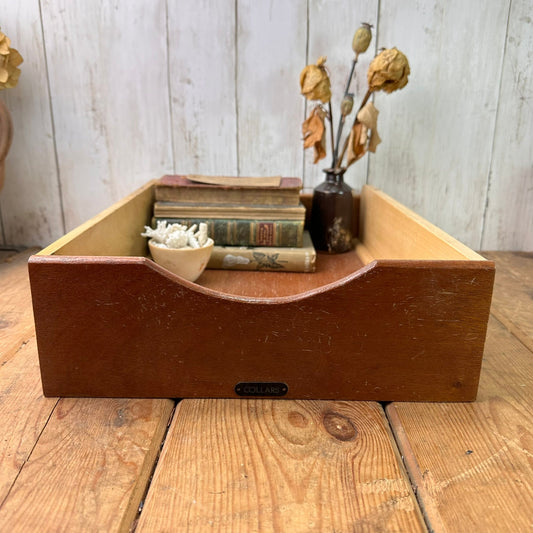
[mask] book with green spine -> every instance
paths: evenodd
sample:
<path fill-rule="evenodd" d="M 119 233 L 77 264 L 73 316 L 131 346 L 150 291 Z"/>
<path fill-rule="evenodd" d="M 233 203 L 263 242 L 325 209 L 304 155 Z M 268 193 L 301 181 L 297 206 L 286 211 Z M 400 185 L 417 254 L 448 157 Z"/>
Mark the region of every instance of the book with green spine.
<path fill-rule="evenodd" d="M 205 222 L 208 227 L 208 234 L 214 241 L 216 245 L 249 246 L 258 246 L 301 247 L 303 243 L 304 220 L 220 219 L 198 218 L 183 218 L 154 217 L 153 221 L 155 225 L 159 221 L 165 220 L 168 224 L 177 223 L 188 226 Z"/>

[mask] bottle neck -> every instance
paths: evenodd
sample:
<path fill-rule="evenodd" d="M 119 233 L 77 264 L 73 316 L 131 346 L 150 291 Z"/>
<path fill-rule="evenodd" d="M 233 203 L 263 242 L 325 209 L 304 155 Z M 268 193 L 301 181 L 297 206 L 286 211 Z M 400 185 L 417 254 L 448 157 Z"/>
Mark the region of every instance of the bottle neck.
<path fill-rule="evenodd" d="M 326 175 L 326 181 L 332 183 L 343 183 L 343 179 L 344 171 L 339 170 L 335 169 L 326 169 L 324 171 Z"/>

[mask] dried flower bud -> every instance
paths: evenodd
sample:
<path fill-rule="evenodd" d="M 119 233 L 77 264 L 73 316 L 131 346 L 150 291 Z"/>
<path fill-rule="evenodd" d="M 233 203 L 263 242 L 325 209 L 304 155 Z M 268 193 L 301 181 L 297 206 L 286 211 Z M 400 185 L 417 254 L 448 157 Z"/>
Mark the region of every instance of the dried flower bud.
<path fill-rule="evenodd" d="M 314 147 L 314 164 L 326 157 L 325 126 L 326 111 L 320 106 L 316 106 L 312 111 L 309 117 L 302 125 L 302 131 L 304 138 L 304 148 Z"/>
<path fill-rule="evenodd" d="M 1 55 L 5 55 L 9 54 L 9 49 L 11 42 L 10 40 L 4 33 L 0 32 L 0 53 Z"/>
<path fill-rule="evenodd" d="M 9 54 L 5 55 L 0 55 L 0 90 L 7 88 L 12 88 L 16 86 L 21 72 L 17 67 L 23 62 L 23 58 L 16 49 L 10 48 L 9 50 Z"/>
<path fill-rule="evenodd" d="M 370 63 L 367 75 L 369 87 L 369 91 L 375 91 L 382 90 L 389 93 L 402 88 L 408 83 L 408 76 L 410 73 L 410 69 L 408 61 L 405 55 L 396 48 L 382 50 Z"/>
<path fill-rule="evenodd" d="M 308 65 L 301 71 L 300 78 L 301 93 L 309 100 L 320 100 L 324 103 L 330 102 L 331 96 L 331 89 L 329 77 L 324 66 L 326 60 L 326 56 L 321 56 L 315 65 Z"/>
<path fill-rule="evenodd" d="M 344 118 L 345 117 L 350 114 L 353 108 L 354 100 L 353 94 L 347 94 L 342 101 L 340 106 L 341 110 L 341 114 Z"/>
<path fill-rule="evenodd" d="M 7 88 L 11 88 L 17 85 L 20 74 L 20 70 L 17 68 L 23 61 L 22 57 L 16 49 L 10 48 L 11 42 L 9 38 L 4 33 L 0 32 L 0 90 Z"/>
<path fill-rule="evenodd" d="M 354 35 L 352 43 L 352 47 L 354 51 L 357 55 L 363 53 L 367 50 L 372 38 L 371 25 L 367 23 L 363 23 L 357 30 Z"/>

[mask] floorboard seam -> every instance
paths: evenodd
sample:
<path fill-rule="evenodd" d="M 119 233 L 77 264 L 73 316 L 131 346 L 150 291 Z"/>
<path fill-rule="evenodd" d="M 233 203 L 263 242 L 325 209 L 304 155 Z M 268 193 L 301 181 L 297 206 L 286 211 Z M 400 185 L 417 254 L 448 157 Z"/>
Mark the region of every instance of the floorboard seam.
<path fill-rule="evenodd" d="M 32 447 L 27 456 L 22 463 L 17 474 L 4 498 L 0 503 L 0 511 L 8 499 L 23 469 L 32 456 L 34 450 L 50 420 L 61 398 L 57 398 L 55 403 L 53 407 L 50 411 L 50 413 L 42 427 Z"/>
<path fill-rule="evenodd" d="M 159 462 L 168 434 L 170 427 L 176 412 L 176 409 L 181 400 L 177 400 L 173 408 L 168 420 L 166 429 L 160 444 L 158 452 L 153 465 L 151 473 L 149 477 L 144 491 L 139 504 L 137 514 L 134 519 L 128 533 L 135 533 L 141 515 L 144 507 L 145 500 L 151 486 L 153 478 Z"/>
<path fill-rule="evenodd" d="M 432 509 L 431 498 L 426 492 L 421 471 L 415 456 L 414 452 L 409 444 L 405 431 L 392 402 L 383 404 L 383 409 L 395 444 L 408 477 L 426 527 L 429 533 L 436 533 L 440 531 L 446 531 L 437 509 Z M 402 443 L 402 437 L 400 433 L 404 434 Z M 437 523 L 441 527 L 435 527 Z"/>

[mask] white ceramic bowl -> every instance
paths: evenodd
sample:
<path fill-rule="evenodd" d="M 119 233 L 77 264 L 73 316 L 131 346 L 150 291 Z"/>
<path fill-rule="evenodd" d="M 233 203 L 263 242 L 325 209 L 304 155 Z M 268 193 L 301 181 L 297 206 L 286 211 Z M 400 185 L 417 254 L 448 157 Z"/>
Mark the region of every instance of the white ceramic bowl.
<path fill-rule="evenodd" d="M 148 243 L 151 254 L 154 261 L 171 272 L 190 281 L 195 281 L 203 272 L 208 262 L 212 252 L 214 243 L 210 237 L 206 245 L 200 248 L 187 248 L 175 249 L 158 247 L 153 244 L 151 239 Z"/>

